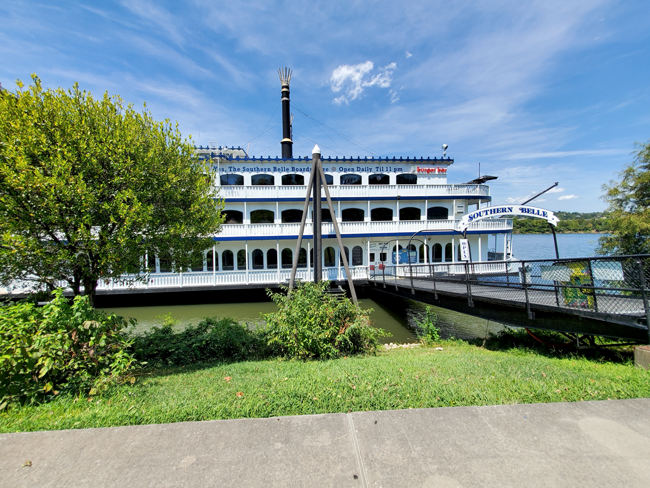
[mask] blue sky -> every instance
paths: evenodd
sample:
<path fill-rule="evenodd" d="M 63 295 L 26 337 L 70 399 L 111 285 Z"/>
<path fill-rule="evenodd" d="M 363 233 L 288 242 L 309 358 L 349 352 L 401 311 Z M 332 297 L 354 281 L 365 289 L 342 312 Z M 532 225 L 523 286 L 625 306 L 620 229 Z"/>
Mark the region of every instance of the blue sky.
<path fill-rule="evenodd" d="M 0 81 L 5 88 L 15 90 L 14 79 L 29 81 L 30 73 L 37 73 L 47 87 L 69 87 L 76 81 L 99 97 L 105 90 L 139 106 L 145 101 L 155 118 L 176 120 L 185 136 L 191 135 L 195 143 L 250 147 L 250 155 L 281 155 L 280 90 L 277 68 L 288 65 L 294 73 L 291 85 L 294 118 L 294 155 L 307 156 L 316 141 L 326 156 L 440 156 L 443 142 L 454 159 L 448 182 L 461 183 L 477 177 L 479 161 L 482 173 L 500 176 L 491 184 L 494 203 L 516 203 L 559 180 L 559 187 L 536 202 L 550 210 L 593 211 L 605 209 L 601 187 L 631 161 L 635 143 L 650 140 L 650 3 L 646 0 L 612 1 L 604 0 L 389 1 L 338 1 L 318 2 L 232 1 L 25 2 L 6 0 L 0 4 Z M 346 136 L 340 138 L 322 123 Z"/>

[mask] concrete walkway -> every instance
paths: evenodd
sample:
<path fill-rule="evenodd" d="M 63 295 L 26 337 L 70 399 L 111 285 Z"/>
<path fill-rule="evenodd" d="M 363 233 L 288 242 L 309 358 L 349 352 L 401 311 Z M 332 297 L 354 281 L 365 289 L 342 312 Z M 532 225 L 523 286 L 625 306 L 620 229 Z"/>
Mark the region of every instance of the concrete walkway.
<path fill-rule="evenodd" d="M 77 486 L 158 487 L 248 486 L 263 487 L 441 487 L 464 486 L 600 486 L 650 487 L 650 398 L 616 401 L 425 409 L 186 423 L 0 435 L 0 487 L 73 487 Z M 31 467 L 21 466 L 29 459 Z"/>

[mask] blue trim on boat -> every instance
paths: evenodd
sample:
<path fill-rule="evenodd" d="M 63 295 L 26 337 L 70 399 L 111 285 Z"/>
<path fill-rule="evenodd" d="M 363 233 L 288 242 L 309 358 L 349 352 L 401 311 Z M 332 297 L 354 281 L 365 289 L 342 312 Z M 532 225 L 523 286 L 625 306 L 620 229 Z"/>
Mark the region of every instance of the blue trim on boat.
<path fill-rule="evenodd" d="M 492 196 L 474 196 L 460 195 L 458 196 L 434 196 L 430 197 L 414 196 L 400 196 L 398 200 L 451 200 L 455 199 L 470 200 L 492 201 Z M 236 203 L 245 202 L 298 202 L 296 201 L 304 202 L 305 198 L 284 198 L 280 197 L 274 198 L 231 198 L 221 197 L 226 202 L 232 202 Z M 358 201 L 362 202 L 367 200 L 372 201 L 384 201 L 397 200 L 399 197 L 361 197 L 332 197 L 332 201 Z M 327 198 L 322 198 L 323 203 Z M 309 198 L 311 202 L 314 198 Z"/>
<path fill-rule="evenodd" d="M 298 235 L 290 236 L 259 236 L 237 237 L 214 237 L 213 240 L 222 242 L 231 241 L 245 241 L 268 240 L 297 240 Z M 411 231 L 406 233 L 384 233 L 380 234 L 372 233 L 344 234 L 340 237 L 347 238 L 372 237 L 377 238 L 401 236 L 408 237 L 413 236 Z M 505 234 L 509 234 L 513 231 L 511 229 L 507 230 L 496 230 L 474 231 L 468 231 L 467 235 Z M 431 230 L 422 232 L 418 234 L 422 236 L 433 235 L 439 236 L 444 235 L 455 235 L 462 236 L 458 231 L 439 231 Z M 336 234 L 323 234 L 322 238 L 336 238 Z M 304 234 L 303 239 L 313 239 L 313 235 Z"/>

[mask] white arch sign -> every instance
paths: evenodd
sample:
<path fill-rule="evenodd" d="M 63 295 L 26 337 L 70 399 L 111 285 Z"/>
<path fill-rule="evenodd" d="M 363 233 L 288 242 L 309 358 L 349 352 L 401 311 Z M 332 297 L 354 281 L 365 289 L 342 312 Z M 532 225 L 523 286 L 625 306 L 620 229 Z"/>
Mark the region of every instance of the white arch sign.
<path fill-rule="evenodd" d="M 474 211 L 463 216 L 459 225 L 460 232 L 465 232 L 472 222 L 489 218 L 500 218 L 511 215 L 520 216 L 533 217 L 543 219 L 553 226 L 557 226 L 559 218 L 555 216 L 553 212 L 540 208 L 521 205 L 507 205 L 503 206 L 494 206 L 481 209 Z"/>

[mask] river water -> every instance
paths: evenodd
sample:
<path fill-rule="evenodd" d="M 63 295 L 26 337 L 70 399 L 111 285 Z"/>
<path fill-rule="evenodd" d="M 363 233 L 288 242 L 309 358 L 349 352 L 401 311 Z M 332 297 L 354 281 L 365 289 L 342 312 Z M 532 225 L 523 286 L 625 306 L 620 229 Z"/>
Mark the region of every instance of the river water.
<path fill-rule="evenodd" d="M 190 324 L 196 325 L 203 317 L 231 317 L 241 322 L 257 322 L 261 320 L 260 314 L 276 311 L 276 307 L 271 301 L 266 302 L 187 305 L 163 305 L 143 307 L 131 307 L 105 308 L 107 312 L 135 318 L 138 322 L 134 332 L 138 333 L 147 330 L 154 326 L 162 325 L 164 316 L 170 314 L 179 324 L 181 328 Z M 381 303 L 368 299 L 359 300 L 363 309 L 372 308 L 371 318 L 376 326 L 384 329 L 391 333 L 391 337 L 385 338 L 382 342 L 407 343 L 416 341 L 415 324 L 422 316 L 426 306 L 420 303 L 391 296 Z M 489 333 L 496 333 L 504 327 L 500 324 L 438 307 L 432 306 L 438 317 L 438 324 L 443 338 L 455 337 L 462 339 L 483 338 Z M 551 259 L 555 257 L 555 252 L 552 235 L 522 235 L 513 235 L 513 253 L 519 259 Z M 560 258 L 594 256 L 600 234 L 557 234 Z"/>

